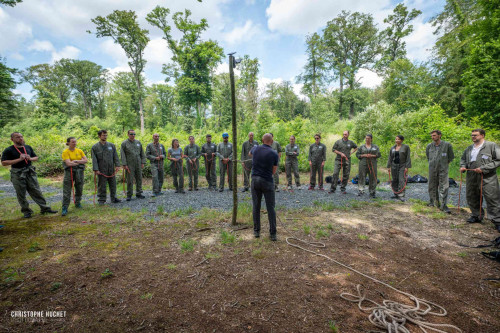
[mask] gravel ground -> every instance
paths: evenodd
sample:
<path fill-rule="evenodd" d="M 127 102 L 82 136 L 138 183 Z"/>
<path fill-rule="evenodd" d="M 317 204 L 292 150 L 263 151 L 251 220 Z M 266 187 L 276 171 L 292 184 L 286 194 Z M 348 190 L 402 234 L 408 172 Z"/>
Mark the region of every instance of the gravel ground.
<path fill-rule="evenodd" d="M 210 191 L 205 188 L 200 188 L 200 190 L 191 192 L 186 190 L 186 194 L 178 194 L 171 190 L 164 191 L 164 195 L 155 198 L 151 197 L 151 191 L 144 191 L 145 199 L 137 199 L 133 197 L 129 203 L 124 200 L 118 204 L 114 204 L 114 207 L 129 208 L 133 211 L 157 211 L 157 206 L 162 205 L 166 213 L 180 209 L 185 209 L 190 206 L 196 210 L 206 207 L 215 209 L 228 210 L 232 209 L 232 193 L 226 189 L 224 192 Z M 366 194 L 360 197 L 357 196 L 357 185 L 349 183 L 347 189 L 347 194 L 341 194 L 339 189 L 333 194 L 328 194 L 329 184 L 324 188 L 328 189 L 324 191 L 317 190 L 309 191 L 307 185 L 303 185 L 300 190 L 293 187 L 293 191 L 286 191 L 284 186 L 280 186 L 280 192 L 276 193 L 276 207 L 289 209 L 306 207 L 310 207 L 319 202 L 332 203 L 338 206 L 349 206 L 354 201 L 368 201 L 373 200 Z M 413 198 L 428 201 L 427 184 L 407 184 L 406 199 Z M 49 203 L 59 202 L 62 200 L 62 189 L 51 187 L 41 187 Z M 8 196 L 15 196 L 15 192 L 11 183 L 0 179 L 0 198 Z M 377 191 L 377 198 L 389 201 L 392 194 L 389 185 L 379 184 Z M 457 205 L 459 189 L 451 187 L 449 191 L 449 200 L 452 205 Z M 249 191 L 244 193 L 238 192 L 239 201 L 251 203 L 251 196 Z M 463 186 L 461 200 L 461 206 L 466 208 L 465 191 L 465 186 Z M 92 196 L 84 197 L 84 202 L 92 204 Z M 118 190 L 118 197 L 123 199 L 123 193 Z M 265 208 L 264 200 L 261 207 Z"/>

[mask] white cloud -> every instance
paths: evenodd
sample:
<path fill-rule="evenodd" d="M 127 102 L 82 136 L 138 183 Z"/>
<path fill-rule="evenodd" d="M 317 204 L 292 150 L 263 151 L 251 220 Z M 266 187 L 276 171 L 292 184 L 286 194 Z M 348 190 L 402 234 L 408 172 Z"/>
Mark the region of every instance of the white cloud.
<path fill-rule="evenodd" d="M 235 28 L 229 32 L 224 34 L 223 38 L 227 43 L 232 45 L 251 40 L 255 35 L 259 33 L 259 28 L 251 20 L 247 20 L 243 26 L 239 26 Z"/>
<path fill-rule="evenodd" d="M 148 62 L 147 65 L 152 65 L 156 67 L 161 66 L 162 64 L 171 63 L 172 53 L 168 47 L 167 43 L 164 39 L 160 38 L 155 38 L 150 41 L 145 50 L 144 57 Z"/>
<path fill-rule="evenodd" d="M 4 53 L 7 51 L 17 51 L 25 41 L 32 37 L 32 28 L 27 24 L 12 17 L 4 10 L 0 6 L 0 53 Z"/>
<path fill-rule="evenodd" d="M 382 23 L 384 18 L 389 11 L 390 0 L 373 0 L 369 1 L 359 0 L 344 1 L 338 0 L 328 0 L 324 1 L 318 0 L 271 0 L 269 6 L 266 10 L 266 14 L 268 18 L 268 28 L 272 31 L 276 31 L 285 34 L 295 34 L 302 35 L 317 31 L 320 27 L 325 26 L 328 21 L 334 19 L 343 10 L 354 12 L 356 11 L 373 14 L 376 23 Z"/>
<path fill-rule="evenodd" d="M 15 60 L 21 61 L 24 60 L 24 56 L 17 52 L 10 54 L 10 57 Z"/>
<path fill-rule="evenodd" d="M 32 51 L 45 52 L 51 52 L 55 51 L 55 49 L 53 45 L 50 41 L 44 40 L 42 41 L 38 40 L 34 40 L 32 44 L 28 47 L 28 50 Z"/>
<path fill-rule="evenodd" d="M 120 45 L 114 43 L 112 39 L 107 39 L 99 44 L 99 47 L 102 52 L 109 56 L 115 61 L 118 66 L 127 66 L 128 59 L 125 53 L 121 47 Z"/>
<path fill-rule="evenodd" d="M 61 50 L 52 52 L 52 57 L 51 61 L 53 62 L 64 58 L 71 59 L 77 59 L 80 53 L 79 49 L 73 46 L 66 46 Z"/>
<path fill-rule="evenodd" d="M 429 22 L 424 23 L 422 18 L 420 16 L 412 23 L 414 27 L 414 31 L 407 37 L 403 40 L 406 42 L 407 54 L 409 59 L 415 61 L 423 61 L 428 60 L 431 55 L 432 51 L 431 51 L 436 41 L 437 37 L 433 33 L 434 29 L 431 23 Z"/>
<path fill-rule="evenodd" d="M 374 88 L 380 85 L 383 80 L 383 78 L 376 73 L 372 71 L 365 69 L 361 69 L 357 72 L 356 76 L 356 80 L 360 82 L 362 87 L 370 88 Z"/>

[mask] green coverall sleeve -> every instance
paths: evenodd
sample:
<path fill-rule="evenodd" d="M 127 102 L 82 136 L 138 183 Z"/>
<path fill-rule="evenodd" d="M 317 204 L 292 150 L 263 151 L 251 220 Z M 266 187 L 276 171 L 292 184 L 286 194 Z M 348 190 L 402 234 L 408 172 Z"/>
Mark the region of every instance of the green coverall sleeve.
<path fill-rule="evenodd" d="M 451 142 L 448 146 L 448 150 L 447 154 L 448 158 L 448 164 L 452 162 L 455 157 L 453 148 L 451 144 Z"/>
<path fill-rule="evenodd" d="M 482 172 L 488 173 L 496 170 L 500 165 L 500 147 L 494 143 L 491 144 L 493 144 L 491 154 L 492 152 L 491 160 L 480 167 L 480 169 L 484 171 Z M 478 158 L 480 158 L 479 154 L 478 153 Z"/>
<path fill-rule="evenodd" d="M 426 147 L 426 155 L 428 162 L 429 160 L 430 148 L 430 144 L 429 143 Z"/>
<path fill-rule="evenodd" d="M 407 148 L 408 146 L 407 151 L 407 156 L 406 163 L 405 167 L 407 168 L 411 168 L 412 167 L 411 162 L 411 155 L 410 148 L 408 145 Z"/>
<path fill-rule="evenodd" d="M 146 155 L 148 159 L 152 162 L 154 162 L 156 160 L 156 156 L 153 155 L 153 150 L 152 145 L 148 144 L 146 150 Z"/>
<path fill-rule="evenodd" d="M 113 154 L 114 164 L 115 168 L 119 166 L 120 166 L 120 162 L 117 151 L 115 146 L 114 145 L 112 146 L 113 150 Z"/>
<path fill-rule="evenodd" d="M 93 146 L 91 150 L 92 161 L 92 165 L 93 171 L 98 171 L 98 162 L 95 149 Z"/>
<path fill-rule="evenodd" d="M 142 164 L 146 164 L 146 156 L 144 152 L 144 150 L 141 142 L 140 147 L 140 152 L 141 162 Z"/>
<path fill-rule="evenodd" d="M 312 161 L 312 154 L 311 150 L 312 144 L 309 149 L 308 160 L 308 161 Z"/>
<path fill-rule="evenodd" d="M 121 144 L 121 151 L 120 156 L 121 154 L 122 165 L 125 166 L 127 165 L 127 163 L 125 151 L 125 142 Z"/>
<path fill-rule="evenodd" d="M 466 159 L 467 155 L 466 156 L 467 152 L 467 149 L 463 152 L 460 162 L 460 167 L 462 168 L 466 168 L 467 166 L 467 157 Z"/>
<path fill-rule="evenodd" d="M 323 150 L 322 148 L 322 160 L 325 161 L 326 161 L 326 147 L 325 145 Z"/>

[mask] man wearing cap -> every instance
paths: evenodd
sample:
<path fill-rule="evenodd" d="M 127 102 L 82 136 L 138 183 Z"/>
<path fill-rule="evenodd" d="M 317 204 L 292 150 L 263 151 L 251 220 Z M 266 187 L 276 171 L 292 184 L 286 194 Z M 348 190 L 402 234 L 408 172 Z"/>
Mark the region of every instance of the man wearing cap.
<path fill-rule="evenodd" d="M 349 140 L 350 131 L 343 131 L 343 137 L 335 142 L 334 146 L 332 147 L 332 151 L 336 154 L 335 163 L 332 182 L 331 187 L 329 193 L 334 193 L 336 189 L 340 172 L 342 169 L 341 192 L 342 194 L 346 194 L 346 189 L 349 177 L 351 165 L 351 155 L 357 151 L 357 145 L 353 141 Z"/>
<path fill-rule="evenodd" d="M 199 146 L 195 144 L 194 136 L 189 136 L 189 144 L 185 146 L 184 155 L 187 161 L 187 166 L 189 181 L 189 191 L 193 190 L 198 191 L 198 180 L 199 158 L 201 154 L 201 151 Z M 193 185 L 193 177 L 194 179 L 194 188 Z"/>
<path fill-rule="evenodd" d="M 155 133 L 157 134 L 153 134 L 153 142 L 148 144 L 146 150 L 146 157 L 150 160 L 151 164 L 151 168 L 153 188 L 153 197 L 163 194 L 161 192 L 164 180 L 164 161 L 166 157 L 166 151 L 164 145 L 159 143 L 159 134 Z"/>
<path fill-rule="evenodd" d="M 278 161 L 278 166 L 277 170 L 273 175 L 275 190 L 277 192 L 279 192 L 279 186 L 278 188 L 279 182 L 279 162 L 281 158 L 281 154 L 282 150 L 281 146 L 278 141 L 274 141 L 274 137 L 273 133 L 268 133 L 273 137 L 273 141 L 271 147 L 278 155 L 279 160 Z"/>
<path fill-rule="evenodd" d="M 123 167 L 127 170 L 127 201 L 130 201 L 133 194 L 133 183 L 135 178 L 136 188 L 136 197 L 139 199 L 143 199 L 146 197 L 142 195 L 142 170 L 146 162 L 146 158 L 141 142 L 135 139 L 136 134 L 134 130 L 128 130 L 128 139 L 122 142 L 121 147 L 121 158 Z"/>
<path fill-rule="evenodd" d="M 211 134 L 206 134 L 206 143 L 202 146 L 201 151 L 201 155 L 203 155 L 205 160 L 205 174 L 208 185 L 208 189 L 215 190 L 217 185 L 216 170 L 215 156 L 217 151 L 216 144 L 211 142 L 212 137 Z"/>
<path fill-rule="evenodd" d="M 257 141 L 254 140 L 254 133 L 250 132 L 248 135 L 249 140 L 244 142 L 242 146 L 241 158 L 241 162 L 243 167 L 244 179 L 244 188 L 242 192 L 248 191 L 250 185 L 249 180 L 252 168 L 252 159 L 250 155 L 249 155 L 252 148 L 259 145 Z"/>
<path fill-rule="evenodd" d="M 58 212 L 53 210 L 48 206 L 39 186 L 36 172 L 32 162 L 38 161 L 38 157 L 30 145 L 26 145 L 22 134 L 18 132 L 12 132 L 11 137 L 12 145 L 5 149 L 2 154 L 1 160 L 2 166 L 11 166 L 10 172 L 12 181 L 24 218 L 30 218 L 33 213 L 26 198 L 26 192 L 28 192 L 32 199 L 39 205 L 42 214 L 50 213 L 53 214 Z"/>
<path fill-rule="evenodd" d="M 219 158 L 220 164 L 219 162 L 220 172 L 220 181 L 219 192 L 223 192 L 224 188 L 225 175 L 227 171 L 228 177 L 228 182 L 229 190 L 232 190 L 232 186 L 231 182 L 232 178 L 232 167 L 233 149 L 232 144 L 227 141 L 229 137 L 228 133 L 223 133 L 222 137 L 224 141 L 218 145 L 217 150 L 217 154 Z"/>

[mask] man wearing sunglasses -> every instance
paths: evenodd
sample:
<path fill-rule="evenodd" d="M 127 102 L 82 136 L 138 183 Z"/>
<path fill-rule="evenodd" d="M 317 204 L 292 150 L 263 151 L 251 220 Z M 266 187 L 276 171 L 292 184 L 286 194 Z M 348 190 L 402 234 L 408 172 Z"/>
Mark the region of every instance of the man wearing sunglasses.
<path fill-rule="evenodd" d="M 135 130 L 128 130 L 128 139 L 121 144 L 121 154 L 122 166 L 126 169 L 127 179 L 127 201 L 130 201 L 133 194 L 133 181 L 135 178 L 136 186 L 136 197 L 139 199 L 143 199 L 146 197 L 142 195 L 142 170 L 146 162 L 146 157 L 141 143 L 135 139 L 136 135 Z"/>
<path fill-rule="evenodd" d="M 471 210 L 471 215 L 467 221 L 469 223 L 481 223 L 484 215 L 481 205 L 481 194 L 486 202 L 488 217 L 495 225 L 496 230 L 500 232 L 500 192 L 498 179 L 496 170 L 500 165 L 500 147 L 495 143 L 484 140 L 486 132 L 482 129 L 476 129 L 472 131 L 471 137 L 473 144 L 466 148 L 462 156 L 460 163 L 460 172 L 467 172 L 466 177 L 466 196 L 468 205 Z"/>

